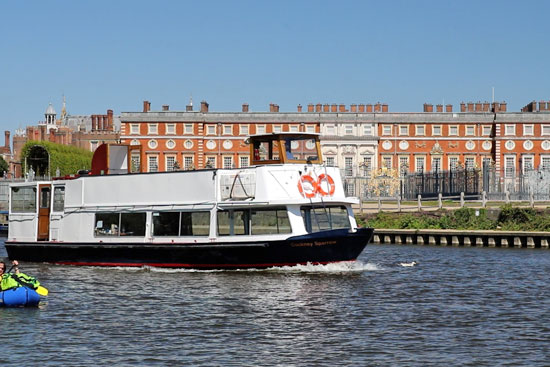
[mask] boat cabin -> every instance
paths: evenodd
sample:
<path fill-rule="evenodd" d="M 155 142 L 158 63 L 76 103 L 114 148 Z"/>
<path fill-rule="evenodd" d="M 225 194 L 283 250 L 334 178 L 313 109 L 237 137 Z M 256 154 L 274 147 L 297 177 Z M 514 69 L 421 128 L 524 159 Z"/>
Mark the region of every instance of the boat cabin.
<path fill-rule="evenodd" d="M 253 135 L 248 140 L 250 147 L 251 161 L 253 165 L 297 163 L 322 164 L 322 159 L 319 138 L 319 134 L 309 133 L 275 133 L 271 134 Z"/>

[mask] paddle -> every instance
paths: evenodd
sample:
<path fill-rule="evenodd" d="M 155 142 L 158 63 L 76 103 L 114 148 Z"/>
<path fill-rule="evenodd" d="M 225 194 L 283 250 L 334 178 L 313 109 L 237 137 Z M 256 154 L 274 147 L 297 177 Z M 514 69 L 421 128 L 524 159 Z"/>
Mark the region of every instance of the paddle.
<path fill-rule="evenodd" d="M 30 284 L 20 279 L 17 275 L 18 274 L 13 274 L 12 277 L 19 283 L 23 286 L 33 289 L 40 295 L 43 296 L 47 296 L 49 292 L 48 289 L 42 286 L 38 286 L 36 289 Z M 16 265 L 15 264 L 10 267 L 10 268 L 7 273 L 10 273 L 11 271 Z"/>

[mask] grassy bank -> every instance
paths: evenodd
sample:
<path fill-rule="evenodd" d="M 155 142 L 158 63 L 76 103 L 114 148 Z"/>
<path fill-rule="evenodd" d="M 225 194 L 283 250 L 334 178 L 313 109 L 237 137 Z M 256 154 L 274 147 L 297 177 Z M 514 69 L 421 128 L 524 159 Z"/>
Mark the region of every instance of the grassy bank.
<path fill-rule="evenodd" d="M 453 210 L 445 210 L 416 213 L 387 213 L 383 212 L 363 215 L 357 217 L 358 225 L 384 229 L 448 229 L 481 230 L 526 231 L 550 231 L 550 209 L 521 208 L 505 205 L 499 208 L 482 209 L 464 208 Z"/>

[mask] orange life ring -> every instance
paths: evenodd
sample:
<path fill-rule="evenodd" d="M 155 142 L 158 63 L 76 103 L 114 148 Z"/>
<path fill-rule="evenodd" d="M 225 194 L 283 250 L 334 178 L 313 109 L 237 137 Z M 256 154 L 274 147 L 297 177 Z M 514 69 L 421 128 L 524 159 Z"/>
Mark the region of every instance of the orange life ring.
<path fill-rule="evenodd" d="M 301 195 L 307 198 L 313 198 L 315 195 L 318 189 L 318 187 L 317 183 L 311 176 L 307 175 L 302 175 L 304 176 L 301 176 L 298 182 L 298 188 Z M 302 183 L 305 182 L 309 182 L 309 183 L 312 187 L 311 193 L 305 190 L 304 190 Z"/>
<path fill-rule="evenodd" d="M 318 176 L 317 187 L 317 192 L 318 192 L 323 196 L 327 196 L 327 195 L 331 196 L 334 194 L 335 190 L 335 184 L 333 178 L 329 175 L 322 174 Z M 323 189 L 321 184 L 322 184 L 323 179 L 324 180 L 328 183 L 329 187 L 328 193 Z"/>

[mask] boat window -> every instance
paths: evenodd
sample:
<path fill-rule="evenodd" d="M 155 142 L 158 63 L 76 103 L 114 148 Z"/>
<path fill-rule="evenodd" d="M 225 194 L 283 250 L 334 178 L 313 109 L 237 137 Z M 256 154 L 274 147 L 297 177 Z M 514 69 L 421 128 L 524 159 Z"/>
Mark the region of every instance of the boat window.
<path fill-rule="evenodd" d="M 40 208 L 50 208 L 50 195 L 51 191 L 50 187 L 41 187 L 40 190 Z"/>
<path fill-rule="evenodd" d="M 54 188 L 54 195 L 53 210 L 56 211 L 63 211 L 64 209 L 65 190 L 65 186 L 57 186 L 55 187 Z"/>
<path fill-rule="evenodd" d="M 279 148 L 277 140 L 271 140 L 267 141 L 254 141 L 254 152 L 253 161 L 262 161 L 277 160 L 279 155 Z"/>
<path fill-rule="evenodd" d="M 253 235 L 286 233 L 291 233 L 290 223 L 286 209 L 265 209 L 261 210 L 251 210 L 251 227 Z"/>
<path fill-rule="evenodd" d="M 96 236 L 145 236 L 146 213 L 97 213 L 95 217 L 95 232 Z"/>
<path fill-rule="evenodd" d="M 259 235 L 270 234 L 291 233 L 291 227 L 286 208 L 270 208 L 268 209 L 255 209 L 251 210 L 247 209 L 237 210 L 218 211 L 218 233 L 220 236 L 235 235 Z"/>
<path fill-rule="evenodd" d="M 210 216 L 210 212 L 205 211 L 197 212 L 176 212 L 157 212 L 153 213 L 153 236 L 209 236 Z"/>
<path fill-rule="evenodd" d="M 37 191 L 36 187 L 11 187 L 11 212 L 28 213 L 36 213 L 36 199 Z"/>
<path fill-rule="evenodd" d="M 306 230 L 310 233 L 333 229 L 337 229 L 350 228 L 351 226 L 347 210 L 345 206 L 302 206 L 301 209 L 303 219 Z"/>
<path fill-rule="evenodd" d="M 318 161 L 317 145 L 315 139 L 309 138 L 291 137 L 293 138 L 285 138 L 282 142 L 283 148 L 285 152 L 287 162 L 288 161 L 296 160 L 305 161 Z"/>

